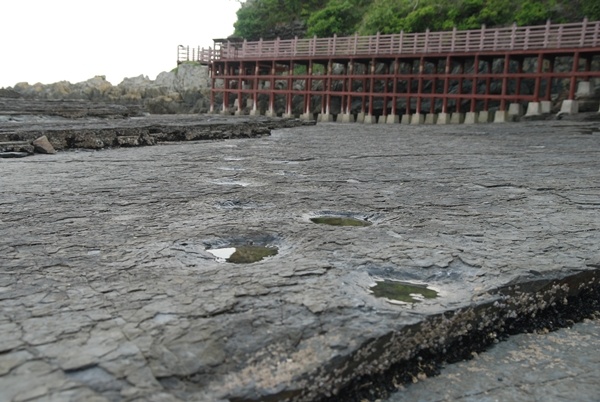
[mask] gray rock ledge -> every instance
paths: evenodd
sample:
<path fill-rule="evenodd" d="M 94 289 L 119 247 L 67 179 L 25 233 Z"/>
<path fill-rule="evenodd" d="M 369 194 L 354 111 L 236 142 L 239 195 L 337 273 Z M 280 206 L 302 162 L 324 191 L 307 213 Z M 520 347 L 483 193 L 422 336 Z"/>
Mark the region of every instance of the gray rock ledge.
<path fill-rule="evenodd" d="M 55 155 L 1 160 L 2 176 L 0 190 L 0 400 L 187 401 L 298 401 L 377 399 L 386 389 L 363 380 L 375 377 L 387 378 L 393 366 L 416 361 L 433 368 L 439 359 L 488 345 L 505 333 L 536 327 L 569 325 L 598 309 L 600 254 L 600 144 L 597 127 L 593 122 L 548 121 L 505 124 L 436 127 L 326 124 L 276 129 L 268 136 L 216 141 L 175 142 L 165 146 L 108 149 L 98 152 L 59 152 Z M 440 297 L 406 305 L 395 304 L 373 296 L 369 287 L 379 279 L 424 283 L 438 291 Z M 205 250 L 251 243 L 279 248 L 278 255 L 244 266 L 219 262 Z M 339 227 L 313 224 L 309 218 L 321 215 L 346 216 L 368 220 L 372 225 L 364 227 Z M 59 122 L 52 130 L 25 126 L 21 131 L 47 135 L 56 148 L 61 131 Z M 356 390 L 374 391 L 367 398 Z M 164 131 L 177 130 L 163 121 Z M 141 130 L 135 125 L 118 130 Z"/>

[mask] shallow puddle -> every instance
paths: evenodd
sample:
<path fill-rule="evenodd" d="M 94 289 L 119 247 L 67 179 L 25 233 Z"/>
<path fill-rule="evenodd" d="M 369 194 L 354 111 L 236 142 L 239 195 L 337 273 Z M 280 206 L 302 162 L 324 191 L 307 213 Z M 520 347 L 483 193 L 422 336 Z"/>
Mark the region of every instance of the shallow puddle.
<path fill-rule="evenodd" d="M 232 247 L 216 249 L 208 249 L 206 251 L 214 255 L 218 261 L 242 264 L 256 262 L 271 256 L 277 255 L 278 251 L 276 247 L 254 246 L 240 246 L 236 247 Z"/>
<path fill-rule="evenodd" d="M 363 220 L 354 218 L 347 217 L 325 216 L 310 218 L 313 223 L 330 225 L 337 226 L 369 226 L 373 223 Z"/>
<path fill-rule="evenodd" d="M 412 303 L 419 302 L 425 299 L 432 299 L 438 297 L 438 292 L 429 288 L 425 285 L 416 284 L 405 282 L 386 280 L 388 281 L 379 281 L 373 286 L 370 289 L 374 296 L 387 299 L 392 303 L 396 302 L 405 303 Z"/>

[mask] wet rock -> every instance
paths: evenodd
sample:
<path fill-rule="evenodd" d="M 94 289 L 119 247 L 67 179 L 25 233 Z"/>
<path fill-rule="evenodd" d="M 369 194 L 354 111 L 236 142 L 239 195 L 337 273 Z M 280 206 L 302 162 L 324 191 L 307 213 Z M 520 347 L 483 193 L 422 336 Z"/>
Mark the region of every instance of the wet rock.
<path fill-rule="evenodd" d="M 20 158 L 25 157 L 30 155 L 30 153 L 24 152 L 9 151 L 5 152 L 0 152 L 0 158 Z"/>
<path fill-rule="evenodd" d="M 0 141 L 0 152 L 15 152 L 22 153 L 33 154 L 34 150 L 34 146 L 28 141 L 11 141 L 7 140 L 12 137 L 6 137 L 5 140 L 7 141 Z"/>

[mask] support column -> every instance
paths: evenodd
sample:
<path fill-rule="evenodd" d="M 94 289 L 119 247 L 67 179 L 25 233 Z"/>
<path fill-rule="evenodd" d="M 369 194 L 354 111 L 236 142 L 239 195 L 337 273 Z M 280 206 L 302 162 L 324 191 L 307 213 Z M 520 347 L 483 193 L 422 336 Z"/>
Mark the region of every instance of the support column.
<path fill-rule="evenodd" d="M 352 80 L 352 76 L 354 72 L 354 65 L 353 61 L 349 61 L 348 66 L 346 70 L 346 74 L 348 75 L 347 83 L 347 87 L 345 89 L 348 94 L 346 100 L 345 109 L 343 109 L 343 113 L 338 120 L 343 123 L 354 123 L 354 117 L 351 113 L 352 101 L 352 95 L 351 95 L 353 88 Z"/>
<path fill-rule="evenodd" d="M 418 70 L 417 94 L 416 107 L 415 114 L 411 116 L 410 120 L 411 124 L 415 125 L 424 124 L 424 116 L 421 112 L 422 102 L 423 82 L 424 64 L 424 58 L 420 56 Z"/>
<path fill-rule="evenodd" d="M 322 96 L 321 114 L 317 117 L 319 122 L 333 122 L 333 117 L 330 113 L 330 91 L 332 68 L 332 63 L 330 59 L 327 64 L 325 76 L 323 80 L 323 88 L 324 92 Z"/>
<path fill-rule="evenodd" d="M 312 62 L 310 59 L 307 66 L 307 76 L 305 84 L 304 99 L 304 113 L 300 117 L 300 119 L 305 120 L 312 120 L 313 118 L 311 111 L 311 105 L 312 83 Z"/>
<path fill-rule="evenodd" d="M 373 86 L 374 79 L 373 77 L 375 73 L 375 61 L 373 58 L 370 62 L 369 75 L 370 73 L 369 82 L 368 96 L 369 102 L 368 114 L 364 118 L 363 123 L 368 124 L 372 124 L 376 123 L 376 119 L 373 113 L 373 103 L 374 99 L 373 94 L 373 90 L 374 84 Z"/>
<path fill-rule="evenodd" d="M 214 111 L 215 93 L 216 84 L 215 71 L 213 70 L 211 71 L 210 72 L 211 87 L 210 94 L 210 100 L 209 113 L 213 114 L 215 110 Z M 217 65 L 213 64 L 213 68 L 217 67 L 215 66 Z"/>
<path fill-rule="evenodd" d="M 560 113 L 575 114 L 579 112 L 579 107 L 578 102 L 575 98 L 577 81 L 576 73 L 578 72 L 579 68 L 579 61 L 580 57 L 579 52 L 575 52 L 573 58 L 572 73 L 570 81 L 570 85 L 568 99 L 563 101 L 561 108 Z"/>
<path fill-rule="evenodd" d="M 461 98 L 457 98 L 455 108 L 455 112 L 451 114 L 450 123 L 453 124 L 462 124 L 464 121 L 464 114 L 461 113 Z M 458 94 L 463 94 L 463 88 L 465 68 L 465 63 L 463 59 L 460 65 L 460 73 L 458 87 Z"/>
<path fill-rule="evenodd" d="M 477 87 L 478 79 L 477 79 L 479 71 L 479 55 L 475 55 L 474 60 L 471 95 L 470 110 L 465 114 L 464 121 L 465 124 L 474 124 L 478 122 L 477 118 L 476 107 L 476 101 Z"/>
<path fill-rule="evenodd" d="M 500 104 L 500 108 L 496 112 L 494 118 L 494 123 L 500 123 L 507 122 L 509 119 L 508 113 L 506 110 L 506 99 L 507 93 L 508 77 L 510 61 L 510 55 L 506 54 L 504 58 L 503 74 L 502 79 L 502 91 Z"/>
<path fill-rule="evenodd" d="M 225 71 L 225 75 L 223 81 L 223 91 L 222 108 L 221 113 L 224 115 L 228 114 L 229 92 L 228 93 L 229 86 L 228 69 L 226 64 Z"/>
<path fill-rule="evenodd" d="M 242 78 L 244 70 L 243 69 L 243 62 L 240 62 L 238 66 L 237 89 L 237 109 L 234 114 L 237 115 L 242 115 L 243 113 L 243 95 L 242 91 L 243 87 L 243 78 Z"/>
<path fill-rule="evenodd" d="M 271 64 L 271 69 L 270 73 L 271 75 L 269 80 L 270 84 L 269 99 L 269 107 L 266 113 L 266 116 L 271 117 L 276 117 L 275 104 L 275 95 L 274 91 L 275 87 L 275 75 L 276 71 L 275 62 L 274 60 Z"/>
<path fill-rule="evenodd" d="M 450 116 L 447 112 L 448 103 L 448 99 L 447 95 L 449 90 L 449 78 L 451 70 L 451 57 L 447 55 L 445 66 L 444 85 L 442 103 L 442 110 L 439 114 L 437 120 L 437 124 L 450 124 Z"/>
<path fill-rule="evenodd" d="M 399 62 L 396 58 L 393 63 L 393 72 L 392 77 L 393 81 L 392 90 L 392 101 L 391 114 L 387 116 L 386 121 L 387 124 L 397 124 L 400 120 L 397 114 L 397 88 L 398 76 Z"/>

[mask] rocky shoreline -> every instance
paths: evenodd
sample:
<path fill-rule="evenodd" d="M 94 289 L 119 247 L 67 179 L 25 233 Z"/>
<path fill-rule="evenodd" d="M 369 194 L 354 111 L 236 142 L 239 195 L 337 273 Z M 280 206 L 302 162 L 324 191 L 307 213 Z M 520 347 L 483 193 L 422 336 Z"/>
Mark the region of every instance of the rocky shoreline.
<path fill-rule="evenodd" d="M 269 135 L 273 129 L 316 124 L 295 118 L 245 117 L 193 114 L 162 115 L 144 114 L 136 107 L 71 100 L 32 100 L 0 98 L 0 157 L 21 157 L 33 154 L 34 152 L 51 153 L 35 147 L 34 141 L 45 137 L 54 150 L 59 151 L 76 148 L 96 150 L 107 148 L 154 145 L 162 143 L 184 141 L 218 140 L 236 138 L 248 138 Z"/>

